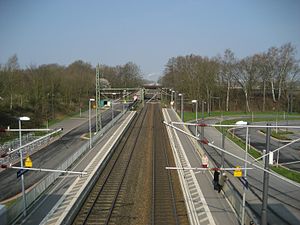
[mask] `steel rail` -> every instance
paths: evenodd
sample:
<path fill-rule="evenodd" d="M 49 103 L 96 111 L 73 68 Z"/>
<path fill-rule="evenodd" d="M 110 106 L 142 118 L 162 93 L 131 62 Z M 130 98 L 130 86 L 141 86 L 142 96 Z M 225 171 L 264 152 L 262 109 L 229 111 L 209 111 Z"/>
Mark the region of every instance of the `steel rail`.
<path fill-rule="evenodd" d="M 179 220 L 176 207 L 176 202 L 175 195 L 172 183 L 173 183 L 172 178 L 170 171 L 167 171 L 168 177 L 168 181 L 171 192 L 173 205 L 173 212 L 175 216 L 175 221 L 176 225 L 179 225 Z M 165 145 L 165 142 L 163 142 L 163 146 L 165 158 L 167 166 L 170 166 L 169 161 L 167 153 L 167 149 Z M 163 136 L 163 140 L 167 140 L 166 134 L 166 130 L 164 129 L 162 130 Z M 161 109 L 160 112 L 161 118 L 163 118 Z"/>
<path fill-rule="evenodd" d="M 178 225 L 179 223 L 179 219 L 177 213 L 176 201 L 174 192 L 173 185 L 172 177 L 170 171 L 164 171 L 164 173 L 159 173 L 158 168 L 164 168 L 165 166 L 169 166 L 169 162 L 166 145 L 165 141 L 160 142 L 161 146 L 158 144 L 159 140 L 167 140 L 164 127 L 158 127 L 157 124 L 161 119 L 162 111 L 154 111 L 155 115 L 159 115 L 161 117 L 158 119 L 154 119 L 154 123 L 153 127 L 155 131 L 162 130 L 161 135 L 158 140 L 158 135 L 153 135 L 154 143 L 152 147 L 153 151 L 153 173 L 152 177 L 153 183 L 152 188 L 152 204 L 151 221 L 152 225 L 157 224 L 160 217 L 156 218 L 156 209 L 160 206 L 156 199 L 159 189 L 157 189 L 158 185 L 167 185 L 168 191 L 164 194 L 168 194 L 171 202 L 165 202 L 162 204 L 171 204 L 172 208 L 172 217 L 167 218 L 166 214 L 164 219 L 169 219 L 173 221 L 174 219 L 175 224 Z M 159 178 L 163 176 L 163 183 L 159 183 Z M 164 213 L 168 213 L 167 211 Z"/>
<path fill-rule="evenodd" d="M 127 173 L 128 168 L 132 158 L 133 153 L 136 148 L 137 142 L 138 142 L 138 138 L 136 138 L 134 144 L 133 148 L 131 150 L 128 161 L 127 161 L 125 169 L 121 179 L 121 181 L 119 185 L 118 189 L 115 195 L 112 206 L 110 209 L 108 216 L 105 222 L 106 225 L 110 223 L 109 222 L 116 204 L 121 188 L 122 185 L 125 177 Z M 141 124 L 143 124 L 146 117 L 147 110 L 145 109 L 143 110 L 145 110 Z M 142 128 L 142 126 L 139 127 L 138 136 L 139 136 L 141 132 Z M 126 145 L 123 145 L 123 149 L 124 147 Z"/>
<path fill-rule="evenodd" d="M 101 187 L 92 204 L 89 208 L 87 213 L 83 221 L 83 224 L 87 224 L 88 220 L 91 215 L 94 208 L 99 198 L 102 193 L 104 188 L 108 181 L 110 176 L 112 173 L 114 169 L 117 164 L 119 158 L 129 139 L 134 129 L 135 125 L 138 121 L 138 118 L 140 117 L 136 117 L 126 137 L 125 142 L 118 154 L 112 166 L 109 171 L 108 175 L 107 175 L 105 180 Z M 142 122 L 144 121 L 146 113 L 145 114 L 146 110 L 143 115 L 143 119 Z M 105 221 L 109 221 L 112 212 L 110 212 L 109 219 L 105 219 L 107 220 Z M 113 206 L 110 208 L 113 208 L 114 204 Z M 121 186 L 121 182 L 120 185 L 118 186 Z M 106 222 L 107 225 L 108 222 Z M 141 130 L 141 127 L 140 128 Z"/>

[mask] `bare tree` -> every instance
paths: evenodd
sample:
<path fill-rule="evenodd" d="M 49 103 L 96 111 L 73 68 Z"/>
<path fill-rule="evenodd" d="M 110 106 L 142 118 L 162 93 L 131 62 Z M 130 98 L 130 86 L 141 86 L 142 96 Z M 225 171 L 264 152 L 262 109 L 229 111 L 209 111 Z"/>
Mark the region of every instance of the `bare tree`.
<path fill-rule="evenodd" d="M 292 69 L 294 64 L 296 63 L 295 58 L 295 53 L 296 49 L 289 43 L 279 47 L 281 48 L 272 47 L 267 51 L 266 57 L 265 72 L 268 73 L 269 78 L 271 86 L 272 96 L 274 102 L 278 102 L 281 98 L 283 89 L 288 75 Z"/>
<path fill-rule="evenodd" d="M 232 82 L 234 78 L 234 71 L 236 63 L 236 59 L 233 52 L 230 49 L 226 49 L 224 53 L 224 55 L 220 60 L 220 74 L 222 82 L 226 84 L 226 111 L 229 111 L 230 93 L 231 85 L 232 87 Z"/>
<path fill-rule="evenodd" d="M 13 55 L 13 56 L 9 58 L 5 66 L 5 69 L 8 75 L 7 87 L 9 95 L 10 95 L 10 110 L 14 109 L 13 108 L 13 98 L 16 88 L 15 89 L 16 83 L 16 74 L 19 69 L 18 58 L 16 54 Z"/>

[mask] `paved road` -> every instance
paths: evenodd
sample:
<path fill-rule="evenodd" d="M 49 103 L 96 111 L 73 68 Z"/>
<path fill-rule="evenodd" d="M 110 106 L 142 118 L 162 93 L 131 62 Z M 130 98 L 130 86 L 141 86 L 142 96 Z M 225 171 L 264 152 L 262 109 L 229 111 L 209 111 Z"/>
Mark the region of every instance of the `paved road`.
<path fill-rule="evenodd" d="M 268 205 L 268 224 L 292 224 L 296 225 L 300 224 L 300 188 L 280 179 L 270 175 Z M 262 187 L 263 183 L 263 171 L 255 169 L 253 170 L 249 170 L 247 178 L 249 183 L 249 189 L 246 194 L 246 203 L 253 211 L 258 218 L 260 218 L 261 212 Z M 222 145 L 222 141 L 221 133 L 213 127 L 205 127 L 205 136 L 210 142 L 213 141 L 215 145 L 221 147 Z M 225 139 L 225 149 L 237 156 L 244 158 L 246 153 L 239 147 L 228 139 Z M 221 159 L 221 153 L 214 148 L 204 145 L 205 149 L 209 156 L 218 165 L 220 165 Z M 245 163 L 229 155 L 225 156 L 226 162 L 225 166 L 228 167 L 243 166 Z M 229 181 L 241 193 L 243 192 L 242 183 L 240 179 L 232 177 Z M 252 158 L 248 155 L 248 159 L 253 162 Z M 194 132 L 194 127 L 191 127 L 192 132 Z M 205 122 L 209 123 L 212 121 L 207 121 Z M 255 165 L 263 165 L 257 163 Z"/>
<path fill-rule="evenodd" d="M 56 168 L 60 165 L 75 151 L 83 145 L 87 141 L 80 138 L 83 134 L 88 132 L 88 122 L 86 121 L 77 128 L 72 129 L 72 118 L 66 128 L 66 132 L 62 137 L 39 151 L 35 153 L 31 156 L 32 161 L 35 168 Z M 21 192 L 21 184 L 20 179 L 22 178 L 17 178 L 16 171 L 12 169 L 8 169 L 0 172 L 0 201 L 13 197 Z M 26 189 L 29 188 L 38 181 L 48 174 L 45 172 L 37 172 L 29 171 L 24 175 L 25 179 L 25 185 Z M 104 127 L 111 119 L 112 112 L 109 110 L 102 113 L 102 123 Z M 115 115 L 117 115 L 118 111 L 115 111 Z M 16 165 L 17 166 L 21 165 L 18 162 Z M 92 124 L 95 124 L 94 119 Z"/>
<path fill-rule="evenodd" d="M 300 142 L 298 142 L 286 147 L 282 150 L 280 150 L 279 157 L 279 163 L 285 163 L 289 162 L 300 161 Z M 263 133 L 259 132 L 259 129 L 255 128 L 251 128 L 250 130 L 249 128 L 250 139 L 251 145 L 255 147 L 257 149 L 261 151 L 265 150 L 266 137 Z M 270 144 L 270 151 L 272 151 L 286 144 L 288 143 L 279 142 L 274 139 L 271 139 Z M 244 140 L 245 140 L 245 129 L 235 129 L 233 133 Z M 290 137 L 293 139 L 300 138 L 300 129 L 291 129 L 295 133 Z M 300 163 L 296 163 L 298 164 L 294 164 L 286 165 L 286 167 L 299 171 L 300 171 Z M 289 121 L 288 125 L 295 126 L 300 126 L 300 122 L 299 121 L 295 121 L 291 120 L 293 121 Z M 258 123 L 252 123 L 250 124 L 257 125 L 266 125 L 266 123 L 260 123 L 262 122 Z M 287 125 L 286 122 L 281 122 L 277 124 L 280 125 Z M 277 160 L 277 151 L 274 155 L 274 160 Z M 274 125 L 276 124 L 271 124 Z"/>

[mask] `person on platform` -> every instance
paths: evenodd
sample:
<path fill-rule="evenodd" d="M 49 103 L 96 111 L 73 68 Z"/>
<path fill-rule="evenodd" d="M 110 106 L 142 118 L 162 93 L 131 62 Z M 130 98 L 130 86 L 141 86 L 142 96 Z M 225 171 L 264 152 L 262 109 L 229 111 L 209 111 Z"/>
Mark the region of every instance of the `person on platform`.
<path fill-rule="evenodd" d="M 214 172 L 214 176 L 213 181 L 214 190 L 219 190 L 219 175 L 220 175 L 219 171 L 215 170 Z"/>
<path fill-rule="evenodd" d="M 225 183 L 228 179 L 228 178 L 225 172 L 223 172 L 219 181 L 218 193 L 219 191 L 219 194 L 221 190 L 222 190 Z"/>

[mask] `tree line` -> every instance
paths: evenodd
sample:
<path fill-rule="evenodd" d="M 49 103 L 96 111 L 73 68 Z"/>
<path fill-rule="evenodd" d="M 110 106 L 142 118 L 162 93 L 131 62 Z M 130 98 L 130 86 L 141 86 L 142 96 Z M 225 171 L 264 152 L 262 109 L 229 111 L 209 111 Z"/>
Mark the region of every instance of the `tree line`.
<path fill-rule="evenodd" d="M 300 71 L 299 61 L 296 57 L 296 49 L 290 42 L 279 47 L 271 47 L 267 51 L 249 56 L 240 59 L 236 57 L 233 51 L 227 48 L 223 54 L 211 58 L 193 54 L 184 56 L 179 56 L 170 58 L 165 66 L 164 74 L 159 81 L 165 87 L 173 88 L 178 91 L 184 93 L 186 99 L 196 99 L 205 101 L 208 113 L 213 108 L 222 111 L 237 110 L 241 110 L 246 112 L 271 110 L 276 111 L 285 111 L 289 112 L 296 111 L 300 112 L 300 103 L 299 99 L 300 93 L 300 81 L 299 83 Z"/>
<path fill-rule="evenodd" d="M 17 55 L 13 55 L 6 63 L 0 66 L 0 126 L 7 126 L 16 123 L 15 117 L 25 115 L 34 118 L 31 122 L 31 126 L 40 126 L 49 120 L 56 119 L 64 115 L 74 112 L 79 112 L 80 108 L 87 109 L 88 99 L 95 96 L 95 80 L 96 68 L 90 64 L 81 60 L 76 61 L 67 66 L 56 64 L 48 64 L 37 66 L 31 65 L 24 69 L 20 68 Z M 144 81 L 139 67 L 134 62 L 129 62 L 124 65 L 112 66 L 100 65 L 100 73 L 101 77 L 100 82 L 102 87 L 134 87 L 141 86 Z"/>

